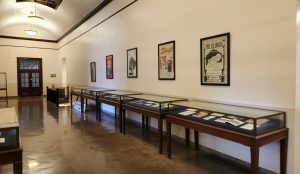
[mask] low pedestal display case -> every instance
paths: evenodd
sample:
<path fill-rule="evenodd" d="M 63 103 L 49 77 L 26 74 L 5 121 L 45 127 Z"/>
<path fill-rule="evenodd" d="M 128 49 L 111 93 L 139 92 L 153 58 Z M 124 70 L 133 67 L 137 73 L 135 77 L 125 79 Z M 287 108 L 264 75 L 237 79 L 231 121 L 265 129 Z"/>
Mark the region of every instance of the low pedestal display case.
<path fill-rule="evenodd" d="M 99 120 L 98 116 L 100 111 L 99 112 L 99 108 L 102 108 L 100 107 L 99 106 L 99 102 L 98 98 L 99 98 L 101 94 L 107 91 L 112 91 L 114 90 L 103 88 L 87 88 L 82 91 L 81 103 L 86 105 L 87 107 L 88 103 L 88 99 L 89 100 L 95 101 L 96 105 L 96 119 Z M 82 111 L 83 113 L 83 110 Z"/>
<path fill-rule="evenodd" d="M 14 167 L 14 173 L 22 173 L 22 149 L 20 140 L 19 129 L 19 125 L 18 118 L 17 116 L 14 108 L 6 108 L 4 109 L 0 109 L 0 165 L 4 165 L 8 164 L 13 163 Z"/>
<path fill-rule="evenodd" d="M 71 106 L 73 106 L 73 96 L 77 96 L 76 102 L 80 96 L 80 106 L 81 113 L 83 113 L 87 105 L 87 101 L 88 99 L 93 100 L 96 102 L 97 102 L 97 98 L 99 97 L 101 92 L 108 91 L 110 90 L 108 89 L 103 88 L 89 87 L 72 87 L 71 90 Z"/>
<path fill-rule="evenodd" d="M 149 117 L 154 118 L 158 120 L 159 144 L 159 153 L 162 153 L 163 149 L 163 135 L 162 128 L 163 120 L 168 111 L 168 104 L 173 102 L 186 100 L 186 99 L 170 97 L 157 95 L 144 94 L 142 95 L 138 95 L 130 96 L 130 99 L 125 100 L 123 105 L 122 108 L 123 111 L 122 116 L 122 126 L 123 132 L 125 135 L 126 129 L 126 110 L 138 113 L 142 115 L 142 123 L 143 127 L 145 127 L 145 123 L 144 122 L 146 116 L 146 130 L 148 130 L 149 126 Z"/>
<path fill-rule="evenodd" d="M 186 143 L 189 144 L 189 129 L 194 129 L 195 141 L 195 149 L 198 150 L 199 138 L 199 133 L 198 131 L 242 144 L 246 146 L 250 147 L 251 157 L 251 174 L 257 174 L 259 171 L 259 148 L 264 145 L 277 141 L 280 141 L 281 149 L 280 147 L 281 163 L 281 174 L 286 173 L 287 151 L 288 128 L 286 128 L 286 113 L 281 111 L 270 110 L 246 107 L 199 101 L 186 101 L 184 102 L 176 102 L 169 105 L 169 112 L 166 117 L 166 123 L 168 139 L 168 157 L 171 158 L 171 124 L 175 124 L 183 126 L 186 128 Z"/>
<path fill-rule="evenodd" d="M 98 99 L 98 101 L 100 105 L 96 105 L 100 108 L 96 110 L 100 112 L 97 115 L 99 120 L 101 120 L 101 103 L 102 103 L 114 106 L 115 108 L 115 122 L 117 125 L 117 118 L 118 120 L 117 113 L 117 108 L 119 108 L 119 124 L 120 132 L 122 132 L 122 105 L 125 100 L 129 100 L 131 95 L 137 95 L 142 93 L 133 92 L 129 91 L 115 90 L 117 91 L 106 91 L 102 93 Z"/>
<path fill-rule="evenodd" d="M 61 104 L 69 103 L 69 87 L 53 87 L 51 88 L 47 87 L 47 100 L 55 104 L 59 107 L 60 103 Z"/>

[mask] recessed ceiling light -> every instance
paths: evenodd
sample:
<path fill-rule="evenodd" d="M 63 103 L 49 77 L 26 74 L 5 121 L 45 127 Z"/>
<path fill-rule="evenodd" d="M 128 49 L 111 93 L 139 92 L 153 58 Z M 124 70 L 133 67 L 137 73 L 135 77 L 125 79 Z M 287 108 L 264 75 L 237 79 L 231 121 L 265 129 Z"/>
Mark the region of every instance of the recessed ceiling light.
<path fill-rule="evenodd" d="M 25 33 L 30 36 L 35 36 L 37 33 L 37 31 L 29 29 L 28 29 L 24 31 L 26 32 Z"/>

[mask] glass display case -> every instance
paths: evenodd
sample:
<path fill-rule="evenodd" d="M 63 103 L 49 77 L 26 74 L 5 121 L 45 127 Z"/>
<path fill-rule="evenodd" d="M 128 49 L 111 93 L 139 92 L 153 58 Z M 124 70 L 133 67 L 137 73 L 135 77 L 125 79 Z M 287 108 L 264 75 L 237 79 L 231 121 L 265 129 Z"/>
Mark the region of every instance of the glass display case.
<path fill-rule="evenodd" d="M 188 101 L 184 102 L 176 102 L 169 105 L 169 114 L 194 121 L 200 122 L 227 129 L 243 133 L 255 135 L 259 135 L 265 133 L 285 127 L 286 116 L 285 112 L 279 111 L 262 109 L 247 107 L 215 103 L 210 102 L 196 101 Z"/>
<path fill-rule="evenodd" d="M 120 103 L 118 102 L 123 102 L 124 100 L 128 100 L 133 99 L 129 96 L 134 95 L 140 95 L 141 93 L 134 92 L 128 91 L 117 90 L 115 91 L 109 91 L 103 92 L 100 96 L 100 98 L 105 100 L 117 102 Z"/>
<path fill-rule="evenodd" d="M 88 88 L 82 89 L 82 94 L 85 95 L 97 97 L 101 96 L 100 95 L 100 94 L 106 91 L 112 91 L 114 90 L 103 88 L 99 88 L 92 87 Z"/>
<path fill-rule="evenodd" d="M 5 109 L 0 109 L 0 151 L 10 149 L 14 149 L 19 148 L 19 125 L 18 118 L 17 116 L 14 108 L 3 108 Z"/>
<path fill-rule="evenodd" d="M 77 94 L 82 95 L 80 94 L 84 91 L 83 90 L 90 88 L 91 87 L 71 87 L 71 93 L 73 94 Z"/>
<path fill-rule="evenodd" d="M 56 104 L 58 107 L 60 104 L 64 104 L 69 102 L 69 89 L 68 85 L 67 87 L 48 87 L 47 85 L 47 100 L 52 102 Z"/>
<path fill-rule="evenodd" d="M 143 94 L 141 95 L 136 95 L 130 96 L 130 97 L 125 99 L 124 103 L 128 105 L 130 105 L 148 110 L 154 111 L 157 112 L 167 112 L 168 110 L 168 103 L 178 101 L 183 101 L 187 99 L 168 97 L 164 96 L 147 94 Z"/>

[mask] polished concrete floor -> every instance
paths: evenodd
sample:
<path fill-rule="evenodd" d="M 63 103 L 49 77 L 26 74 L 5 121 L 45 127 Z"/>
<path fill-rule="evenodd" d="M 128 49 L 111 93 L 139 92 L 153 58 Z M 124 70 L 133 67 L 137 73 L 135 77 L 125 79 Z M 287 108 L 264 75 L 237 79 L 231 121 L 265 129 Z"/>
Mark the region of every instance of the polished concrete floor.
<path fill-rule="evenodd" d="M 202 147 L 199 152 L 195 152 L 192 147 L 187 148 L 184 144 L 178 141 L 174 141 L 172 148 L 173 153 L 172 159 L 168 159 L 165 153 L 160 155 L 157 148 L 157 136 L 155 132 L 146 133 L 141 127 L 133 124 L 128 124 L 126 135 L 120 134 L 118 129 L 116 128 L 113 116 L 105 114 L 101 123 L 95 122 L 95 112 L 89 112 L 82 116 L 78 112 L 74 111 L 71 117 L 70 107 L 62 107 L 58 108 L 51 103 L 49 103 L 43 98 L 33 98 L 9 99 L 9 107 L 15 107 L 19 116 L 20 128 L 23 147 L 23 173 L 61 174 L 149 174 L 207 174 L 238 174 L 249 173 L 249 169 L 247 165 L 243 165 L 231 159 L 225 159 L 213 151 L 207 149 Z M 12 173 L 12 165 L 0 166 L 0 174 L 8 174 Z M 6 107 L 3 103 L 0 107 Z"/>

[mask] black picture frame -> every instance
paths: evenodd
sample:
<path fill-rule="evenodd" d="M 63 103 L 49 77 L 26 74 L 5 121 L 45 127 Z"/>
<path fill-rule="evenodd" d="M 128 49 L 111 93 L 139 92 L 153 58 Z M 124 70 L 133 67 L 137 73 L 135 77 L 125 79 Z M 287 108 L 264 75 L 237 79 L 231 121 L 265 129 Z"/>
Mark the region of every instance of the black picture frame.
<path fill-rule="evenodd" d="M 138 51 L 137 47 L 129 49 L 127 51 L 127 78 L 138 78 Z M 131 57 L 129 58 L 130 55 L 132 55 L 135 57 Z M 134 66 L 136 67 L 133 67 Z M 133 69 L 135 70 L 132 70 Z"/>
<path fill-rule="evenodd" d="M 113 55 L 110 55 L 106 56 L 106 79 L 114 79 L 113 63 Z"/>
<path fill-rule="evenodd" d="M 200 69 L 201 81 L 201 85 L 224 86 L 230 86 L 230 34 L 229 32 L 227 33 L 221 34 L 200 39 Z"/>
<path fill-rule="evenodd" d="M 158 44 L 158 79 L 161 80 L 175 80 L 176 78 L 176 66 L 175 61 L 176 63 L 175 54 L 176 49 L 175 46 L 175 40 L 171 41 Z M 162 56 L 161 58 L 163 51 L 161 50 L 171 44 L 172 46 L 172 50 L 169 52 L 171 52 L 172 60 L 171 66 L 170 67 L 169 62 L 167 62 L 167 58 L 165 58 L 164 63 L 166 63 L 168 63 L 168 65 L 165 64 L 165 68 L 167 66 L 164 71 L 162 66 L 161 63 Z M 163 71 L 168 74 L 169 74 L 170 77 L 166 77 L 168 76 L 166 75 L 161 74 L 161 71 Z M 168 70 L 169 72 L 166 72 L 166 70 L 167 68 Z M 170 71 L 170 69 L 172 69 L 171 72 Z M 170 59 L 169 60 L 170 62 Z"/>
<path fill-rule="evenodd" d="M 91 62 L 90 65 L 91 80 L 91 82 L 96 82 L 96 62 Z"/>

